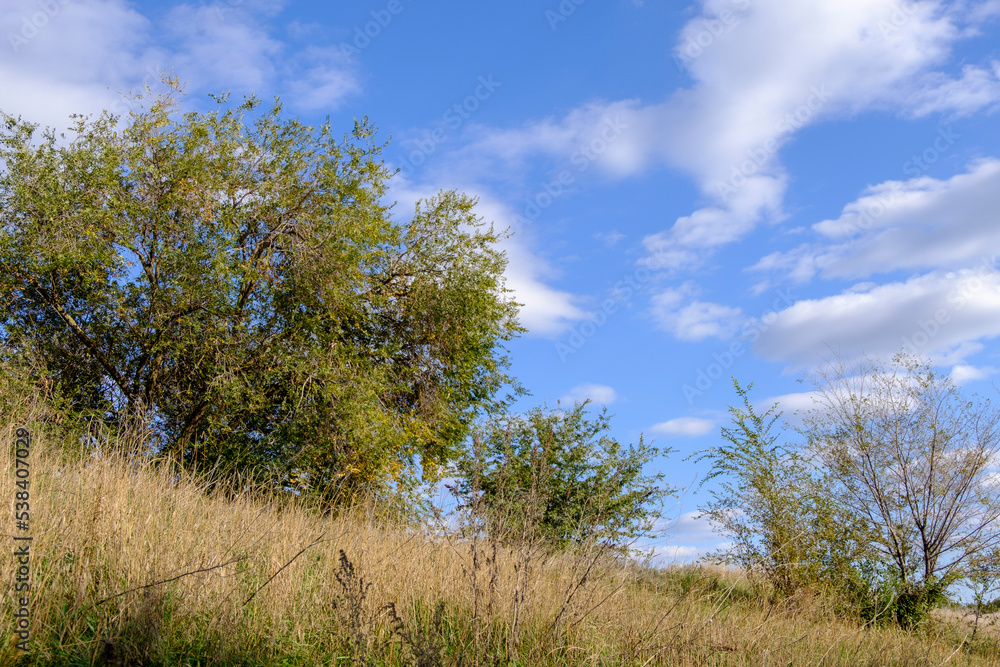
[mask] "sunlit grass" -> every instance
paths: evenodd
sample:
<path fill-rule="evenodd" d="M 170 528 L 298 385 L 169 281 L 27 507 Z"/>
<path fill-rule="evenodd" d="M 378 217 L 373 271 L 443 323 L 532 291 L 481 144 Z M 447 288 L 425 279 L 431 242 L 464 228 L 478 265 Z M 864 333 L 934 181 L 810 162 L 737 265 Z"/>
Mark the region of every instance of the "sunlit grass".
<path fill-rule="evenodd" d="M 15 570 L 10 538 L 0 557 L 4 595 L 0 611 L 0 665 L 246 665 L 419 664 L 796 665 L 995 665 L 1000 661 L 994 630 L 981 628 L 974 646 L 962 645 L 972 632 L 967 622 L 943 612 L 916 634 L 890 627 L 870 628 L 834 617 L 821 596 L 805 594 L 778 601 L 752 591 L 740 574 L 715 567 L 648 568 L 584 552 L 553 555 L 443 537 L 404 528 L 368 508 L 325 520 L 295 499 L 277 499 L 249 493 L 226 499 L 206 493 L 200 480 L 108 451 L 102 458 L 73 457 L 39 432 L 31 450 L 32 579 L 30 652 L 14 649 L 11 597 Z M 0 434 L 0 491 L 14 508 L 13 426 Z M 5 535 L 17 533 L 8 512 Z"/>

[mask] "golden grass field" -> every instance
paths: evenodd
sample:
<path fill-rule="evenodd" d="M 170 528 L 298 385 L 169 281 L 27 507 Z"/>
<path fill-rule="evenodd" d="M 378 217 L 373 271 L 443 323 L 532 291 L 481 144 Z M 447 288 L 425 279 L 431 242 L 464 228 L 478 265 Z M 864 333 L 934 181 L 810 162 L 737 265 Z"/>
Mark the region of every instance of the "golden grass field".
<path fill-rule="evenodd" d="M 975 644 L 967 643 L 972 627 L 957 611 L 943 610 L 921 631 L 911 634 L 893 627 L 868 628 L 833 617 L 818 594 L 776 601 L 752 592 L 737 572 L 708 567 L 649 568 L 583 552 L 553 557 L 527 546 L 505 549 L 483 541 L 475 543 L 405 528 L 369 508 L 326 519 L 296 501 L 281 503 L 250 494 L 230 499 L 209 496 L 197 480 L 114 455 L 74 460 L 40 436 L 32 444 L 30 459 L 31 564 L 30 651 L 14 647 L 12 596 L 15 570 L 12 511 L 5 514 L 0 575 L 4 592 L 0 619 L 0 665 L 487 665 L 1000 665 L 1000 649 L 994 629 L 981 626 Z M 13 511 L 15 485 L 11 429 L 0 433 L 0 493 Z"/>

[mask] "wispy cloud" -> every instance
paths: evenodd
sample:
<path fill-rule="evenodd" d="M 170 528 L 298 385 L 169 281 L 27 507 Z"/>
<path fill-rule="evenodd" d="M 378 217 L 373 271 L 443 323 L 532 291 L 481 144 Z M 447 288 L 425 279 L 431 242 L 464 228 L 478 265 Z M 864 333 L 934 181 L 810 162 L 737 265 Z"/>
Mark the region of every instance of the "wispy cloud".
<path fill-rule="evenodd" d="M 960 269 L 982 262 L 985 252 L 1000 247 L 1000 227 L 996 223 L 996 211 L 1000 209 L 1000 160 L 984 159 L 971 165 L 966 172 L 944 180 L 922 175 L 905 181 L 890 180 L 871 187 L 858 199 L 846 205 L 838 218 L 818 222 L 812 227 L 820 239 L 789 251 L 770 254 L 757 263 L 756 270 L 781 272 L 797 282 L 805 282 L 816 276 L 826 279 L 843 278 L 862 278 L 901 270 Z M 904 169 L 918 171 L 921 165 L 908 162 Z M 940 140 L 950 140 L 951 130 L 942 130 Z"/>
<path fill-rule="evenodd" d="M 55 0 L 45 5 L 54 8 L 41 26 L 32 25 L 32 17 L 40 13 L 40 4 L 31 0 L 12 0 L 0 6 L 0 34 L 19 38 L 0 50 L 0 109 L 52 127 L 67 127 L 71 113 L 96 113 L 103 109 L 122 109 L 122 93 L 141 92 L 143 84 L 157 85 L 161 72 L 176 72 L 190 94 L 232 92 L 238 96 L 255 93 L 265 98 L 281 92 L 289 107 L 305 110 L 331 110 L 361 91 L 354 65 L 338 50 L 318 42 L 291 42 L 281 39 L 276 17 L 283 3 L 264 3 L 253 0 L 238 3 L 180 4 L 168 8 L 155 22 L 125 0 Z"/>
<path fill-rule="evenodd" d="M 589 400 L 600 405 L 609 405 L 617 401 L 618 397 L 617 393 L 611 386 L 596 384 L 582 384 L 574 387 L 565 395 L 559 399 L 561 403 L 569 404 L 573 404 Z"/>
<path fill-rule="evenodd" d="M 822 361 L 829 353 L 829 346 L 834 346 L 847 362 L 868 354 L 890 355 L 902 349 L 927 356 L 940 365 L 955 364 L 982 349 L 981 340 L 1000 336 L 1000 274 L 988 264 L 977 268 L 951 272 L 936 272 L 882 285 L 861 287 L 828 297 L 801 300 L 778 314 L 769 328 L 762 333 L 754 348 L 755 353 L 768 360 L 787 363 L 796 368 L 807 368 Z"/>
<path fill-rule="evenodd" d="M 696 299 L 698 288 L 690 281 L 679 287 L 666 289 L 653 297 L 651 307 L 652 315 L 660 328 L 673 334 L 679 341 L 696 341 L 708 338 L 728 339 L 734 335 L 741 321 L 745 320 L 741 309 Z"/>
<path fill-rule="evenodd" d="M 650 433 L 671 437 L 696 437 L 708 434 L 714 430 L 718 425 L 715 421 L 707 419 L 691 417 L 680 417 L 656 424 L 649 429 Z"/>

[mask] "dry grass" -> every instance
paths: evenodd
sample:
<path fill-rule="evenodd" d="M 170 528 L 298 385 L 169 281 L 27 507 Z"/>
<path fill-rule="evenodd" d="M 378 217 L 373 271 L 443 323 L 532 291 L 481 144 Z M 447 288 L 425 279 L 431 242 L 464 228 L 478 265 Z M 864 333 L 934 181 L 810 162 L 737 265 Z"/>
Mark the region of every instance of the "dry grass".
<path fill-rule="evenodd" d="M 293 502 L 283 503 L 250 494 L 228 500 L 207 495 L 197 480 L 111 454 L 99 460 L 70 461 L 40 435 L 31 452 L 32 577 L 31 650 L 27 655 L 13 647 L 11 595 L 15 570 L 9 538 L 0 558 L 4 594 L 0 612 L 0 665 L 226 665 L 441 664 L 600 665 L 996 665 L 1000 654 L 992 637 L 963 648 L 963 627 L 939 619 L 917 636 L 895 629 L 870 629 L 830 617 L 821 599 L 804 596 L 775 603 L 752 594 L 736 574 L 713 568 L 653 569 L 617 563 L 593 552 L 552 556 L 534 549 L 505 549 L 487 541 L 461 541 L 403 529 L 366 511 L 328 520 Z M 0 434 L 0 492 L 12 505 L 15 485 L 10 431 Z M 8 513 L 5 534 L 16 533 Z"/>

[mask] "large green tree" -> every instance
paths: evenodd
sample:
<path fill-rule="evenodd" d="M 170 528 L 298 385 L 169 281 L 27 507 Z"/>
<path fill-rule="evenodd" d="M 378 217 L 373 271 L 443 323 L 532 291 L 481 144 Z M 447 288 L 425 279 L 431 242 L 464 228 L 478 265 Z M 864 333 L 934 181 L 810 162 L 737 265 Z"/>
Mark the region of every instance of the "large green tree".
<path fill-rule="evenodd" d="M 125 119 L 106 112 L 95 119 L 76 117 L 68 138 L 2 113 L 0 122 L 0 342 L 8 361 L 28 354 L 43 361 L 50 379 L 75 411 L 119 423 L 128 414 L 141 414 L 154 429 L 156 450 L 195 465 L 259 472 L 272 482 L 330 494 L 413 479 L 417 469 L 430 478 L 460 447 L 474 418 L 501 406 L 504 387 L 512 386 L 503 344 L 521 331 L 502 277 L 506 259 L 496 245 L 500 237 L 474 214 L 474 200 L 450 191 L 418 204 L 412 219 L 396 223 L 384 201 L 390 176 L 368 120 L 356 121 L 352 132 L 339 141 L 329 123 L 314 128 L 284 117 L 279 102 L 267 110 L 254 98 L 207 113 L 179 113 L 176 92 L 147 98 Z"/>

